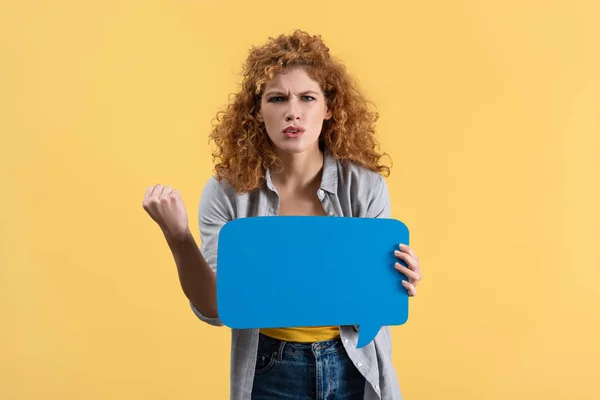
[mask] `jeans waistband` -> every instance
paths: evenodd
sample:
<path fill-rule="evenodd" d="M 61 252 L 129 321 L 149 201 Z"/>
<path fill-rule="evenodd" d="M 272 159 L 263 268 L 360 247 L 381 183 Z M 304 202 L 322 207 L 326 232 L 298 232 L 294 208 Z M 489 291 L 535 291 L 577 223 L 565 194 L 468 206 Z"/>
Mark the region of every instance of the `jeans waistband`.
<path fill-rule="evenodd" d="M 296 342 L 292 342 L 276 339 L 263 334 L 259 332 L 259 340 L 262 346 L 279 349 L 280 354 L 311 355 L 334 353 L 344 353 L 346 352 L 340 337 L 333 339 L 324 341 L 308 343 Z"/>

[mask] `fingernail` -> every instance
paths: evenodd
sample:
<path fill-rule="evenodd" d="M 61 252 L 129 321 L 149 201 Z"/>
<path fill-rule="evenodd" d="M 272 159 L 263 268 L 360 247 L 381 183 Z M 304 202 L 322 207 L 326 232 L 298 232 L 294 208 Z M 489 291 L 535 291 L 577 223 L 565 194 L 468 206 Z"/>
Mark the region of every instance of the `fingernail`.
<path fill-rule="evenodd" d="M 397 255 L 400 255 L 401 253 L 401 252 L 397 250 L 396 249 L 394 253 Z"/>
<path fill-rule="evenodd" d="M 398 246 L 401 248 L 405 248 L 406 246 L 406 245 L 402 243 Z"/>

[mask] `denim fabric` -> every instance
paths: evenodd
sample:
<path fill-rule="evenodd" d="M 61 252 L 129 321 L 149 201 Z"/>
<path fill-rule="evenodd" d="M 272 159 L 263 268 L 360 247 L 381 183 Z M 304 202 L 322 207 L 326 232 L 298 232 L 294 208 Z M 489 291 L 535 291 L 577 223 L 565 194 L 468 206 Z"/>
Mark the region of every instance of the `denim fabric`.
<path fill-rule="evenodd" d="M 364 398 L 365 379 L 354 365 L 345 350 L 340 338 L 314 343 L 299 343 L 283 341 L 268 337 L 260 332 L 252 396 L 252 400 L 360 400 Z"/>

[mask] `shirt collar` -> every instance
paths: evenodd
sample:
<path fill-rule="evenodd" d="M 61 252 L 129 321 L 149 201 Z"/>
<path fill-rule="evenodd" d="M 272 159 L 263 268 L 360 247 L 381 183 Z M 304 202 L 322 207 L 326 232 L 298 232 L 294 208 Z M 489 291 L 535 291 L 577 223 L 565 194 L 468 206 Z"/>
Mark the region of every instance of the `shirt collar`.
<path fill-rule="evenodd" d="M 338 165 L 334 157 L 330 152 L 328 148 L 325 148 L 324 153 L 324 161 L 322 177 L 320 187 L 323 190 L 333 194 L 337 193 L 338 177 Z M 271 179 L 270 169 L 268 167 L 266 174 L 266 183 L 268 188 L 274 192 L 276 191 Z"/>

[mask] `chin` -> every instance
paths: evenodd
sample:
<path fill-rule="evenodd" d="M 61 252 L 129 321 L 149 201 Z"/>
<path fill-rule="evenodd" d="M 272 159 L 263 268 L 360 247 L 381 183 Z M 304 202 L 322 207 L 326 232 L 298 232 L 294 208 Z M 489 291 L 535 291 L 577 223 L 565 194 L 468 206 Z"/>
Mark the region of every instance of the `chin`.
<path fill-rule="evenodd" d="M 274 145 L 277 149 L 283 152 L 291 154 L 298 154 L 303 153 L 314 148 L 317 144 L 311 144 L 307 145 L 302 143 L 295 143 L 286 142 L 280 143 Z"/>
<path fill-rule="evenodd" d="M 299 154 L 318 146 L 318 139 L 311 143 L 307 143 L 303 140 L 292 140 L 284 139 L 276 141 L 271 140 L 271 145 L 280 151 L 291 154 Z"/>
<path fill-rule="evenodd" d="M 278 147 L 279 150 L 286 153 L 293 154 L 298 154 L 302 153 L 308 149 L 309 148 L 304 147 L 292 146 L 284 146 L 282 147 Z"/>

